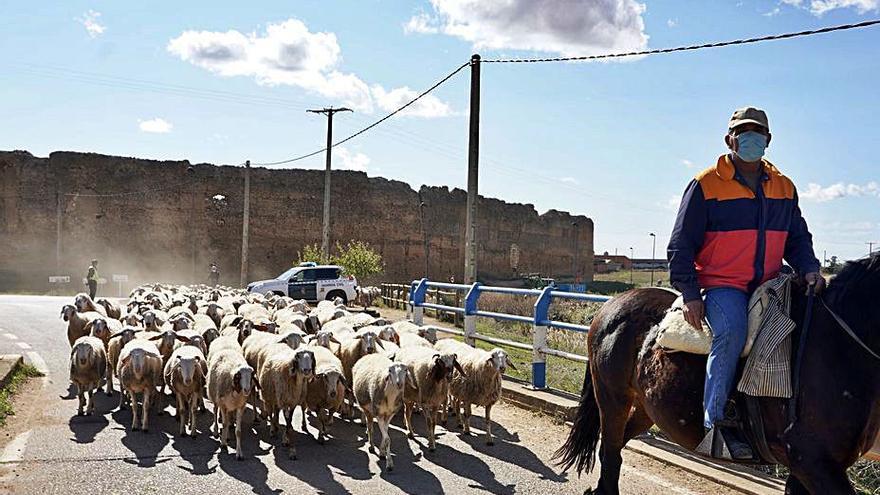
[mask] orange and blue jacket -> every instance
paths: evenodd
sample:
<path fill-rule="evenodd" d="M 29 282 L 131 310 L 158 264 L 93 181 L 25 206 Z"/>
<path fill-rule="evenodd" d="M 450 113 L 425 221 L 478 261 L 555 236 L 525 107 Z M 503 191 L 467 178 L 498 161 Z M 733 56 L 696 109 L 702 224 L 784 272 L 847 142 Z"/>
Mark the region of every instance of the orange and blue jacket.
<path fill-rule="evenodd" d="M 689 184 L 684 194 L 667 250 L 670 270 L 670 283 L 683 294 L 685 301 L 700 299 L 700 289 L 731 287 L 751 292 L 763 282 L 777 276 L 782 267 L 783 258 L 801 274 L 819 271 L 819 263 L 814 254 L 811 235 L 799 209 L 797 194 L 793 183 L 765 159 L 757 191 L 753 193 L 726 154 L 718 158 L 716 165 L 703 171 Z"/>

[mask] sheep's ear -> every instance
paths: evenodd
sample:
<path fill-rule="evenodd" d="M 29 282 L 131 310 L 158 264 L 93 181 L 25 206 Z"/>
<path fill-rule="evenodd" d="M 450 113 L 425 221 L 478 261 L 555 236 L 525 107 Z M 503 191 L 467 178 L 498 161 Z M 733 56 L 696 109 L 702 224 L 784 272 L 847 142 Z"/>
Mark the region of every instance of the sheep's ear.
<path fill-rule="evenodd" d="M 518 368 L 515 367 L 512 360 L 511 360 L 509 356 L 506 356 L 505 361 L 506 359 L 506 365 L 512 369 L 518 371 Z"/>
<path fill-rule="evenodd" d="M 153 341 L 158 340 L 163 338 L 164 334 L 165 333 L 162 333 L 149 338 L 148 339 L 148 340 Z"/>
<path fill-rule="evenodd" d="M 337 344 L 341 344 L 337 339 L 336 340 L 332 334 L 331 334 L 329 338 L 329 341 Z"/>
<path fill-rule="evenodd" d="M 199 366 L 199 368 L 202 372 L 203 376 L 207 376 L 208 374 L 208 369 L 206 360 L 201 358 L 198 358 Z"/>
<path fill-rule="evenodd" d="M 124 334 L 124 330 L 110 335 L 109 339 L 112 339 L 120 336 Z"/>
<path fill-rule="evenodd" d="M 352 338 L 355 339 L 362 339 L 363 335 L 364 334 L 357 334 Z"/>
<path fill-rule="evenodd" d="M 385 348 L 382 344 L 380 339 L 377 338 L 376 341 L 377 346 L 384 350 Z"/>
<path fill-rule="evenodd" d="M 259 385 L 259 381 L 253 374 L 251 380 L 253 386 L 255 390 L 261 390 L 261 386 Z"/>
<path fill-rule="evenodd" d="M 407 379 L 411 381 L 413 387 L 415 387 L 416 378 L 412 371 L 411 371 L 408 366 L 406 372 Z"/>
<path fill-rule="evenodd" d="M 181 341 L 185 343 L 190 343 L 191 341 L 192 340 L 188 337 L 179 335 L 175 335 L 175 338 L 179 341 Z"/>
<path fill-rule="evenodd" d="M 457 358 L 453 360 L 454 369 L 455 368 L 464 378 L 466 375 Z"/>

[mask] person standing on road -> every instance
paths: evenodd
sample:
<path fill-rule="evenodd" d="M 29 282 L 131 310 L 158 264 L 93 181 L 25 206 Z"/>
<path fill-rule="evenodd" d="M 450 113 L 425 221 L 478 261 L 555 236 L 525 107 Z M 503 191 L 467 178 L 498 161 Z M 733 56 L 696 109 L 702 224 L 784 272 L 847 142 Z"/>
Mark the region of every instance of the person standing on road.
<path fill-rule="evenodd" d="M 94 300 L 96 296 L 97 289 L 99 277 L 97 271 L 98 263 L 98 259 L 93 259 L 88 269 L 86 279 L 89 290 L 89 294 L 90 298 Z"/>
<path fill-rule="evenodd" d="M 219 269 L 216 263 L 212 262 L 210 265 L 209 280 L 210 285 L 215 287 L 219 285 L 220 273 Z"/>
<path fill-rule="evenodd" d="M 719 157 L 716 164 L 698 174 L 685 190 L 668 247 L 670 283 L 684 295 L 684 318 L 695 328 L 702 330 L 702 321 L 705 314 L 713 333 L 711 348 L 707 362 L 704 395 L 704 425 L 708 436 L 720 433 L 734 459 L 749 459 L 753 457 L 751 449 L 738 435 L 734 424 L 725 414 L 739 359 L 747 338 L 747 306 L 751 293 L 762 283 L 779 275 L 784 259 L 819 292 L 826 283 L 819 273 L 820 266 L 813 249 L 812 238 L 798 205 L 798 196 L 793 182 L 762 156 L 772 137 L 765 111 L 752 107 L 744 107 L 733 112 L 724 140 L 730 152 Z"/>

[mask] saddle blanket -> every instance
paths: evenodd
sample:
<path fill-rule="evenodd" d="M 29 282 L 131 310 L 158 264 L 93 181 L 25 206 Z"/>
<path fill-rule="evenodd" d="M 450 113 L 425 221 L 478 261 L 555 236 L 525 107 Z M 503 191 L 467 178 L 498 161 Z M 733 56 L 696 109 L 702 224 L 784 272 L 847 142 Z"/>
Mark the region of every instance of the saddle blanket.
<path fill-rule="evenodd" d="M 737 390 L 749 395 L 756 396 L 790 398 L 792 393 L 790 364 L 791 356 L 791 334 L 796 325 L 790 317 L 790 285 L 793 275 L 783 274 L 762 284 L 751 296 L 748 307 L 748 336 L 741 356 L 747 359 Z M 683 300 L 680 296 L 674 302 L 658 327 L 657 345 L 665 349 L 706 355 L 710 352 L 712 340 L 711 328 L 707 321 L 703 321 L 704 331 L 699 331 L 686 322 L 683 315 Z"/>

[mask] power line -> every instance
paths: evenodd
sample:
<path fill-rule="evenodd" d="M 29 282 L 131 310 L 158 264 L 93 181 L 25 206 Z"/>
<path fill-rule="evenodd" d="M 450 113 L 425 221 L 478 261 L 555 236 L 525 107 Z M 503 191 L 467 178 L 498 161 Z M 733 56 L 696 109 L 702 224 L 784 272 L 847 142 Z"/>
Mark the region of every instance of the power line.
<path fill-rule="evenodd" d="M 345 138 L 332 144 L 329 148 L 332 149 L 353 139 L 379 125 L 407 108 L 459 73 L 464 68 L 469 66 L 471 62 L 469 60 L 430 87 L 392 112 L 379 119 Z M 254 163 L 251 165 L 260 166 L 272 166 L 295 162 L 325 152 L 328 148 L 323 148 L 306 154 L 283 160 L 272 162 Z"/>
<path fill-rule="evenodd" d="M 876 19 L 855 23 L 826 27 L 818 29 L 757 37 L 702 44 L 632 52 L 568 57 L 535 58 L 531 59 L 483 59 L 483 63 L 526 63 L 559 62 L 594 60 L 670 53 L 748 44 L 769 41 L 794 38 L 867 27 L 880 24 L 880 19 Z"/>

